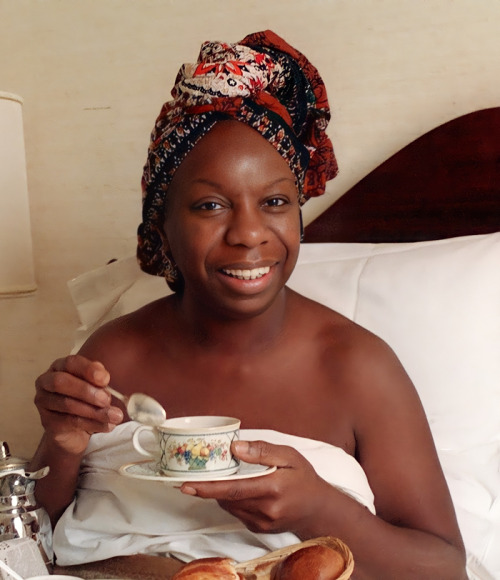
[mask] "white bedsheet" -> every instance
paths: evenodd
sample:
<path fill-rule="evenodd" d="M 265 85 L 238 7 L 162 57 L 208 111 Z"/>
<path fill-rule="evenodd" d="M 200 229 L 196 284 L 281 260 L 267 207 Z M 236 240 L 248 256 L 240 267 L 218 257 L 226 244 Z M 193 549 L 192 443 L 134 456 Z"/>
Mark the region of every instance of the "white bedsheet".
<path fill-rule="evenodd" d="M 115 556 L 142 553 L 169 554 L 184 560 L 223 555 L 242 562 L 299 541 L 293 533 L 269 534 L 258 534 L 250 532 L 235 518 L 220 508 L 217 502 L 184 495 L 177 489 L 159 482 L 130 479 L 119 474 L 118 469 L 125 463 L 144 460 L 132 447 L 131 436 L 138 423 L 131 422 L 118 426 L 111 434 L 99 434 L 92 437 L 84 459 L 76 499 L 67 509 L 54 530 L 54 547 L 58 565 L 71 565 L 104 559 Z M 341 449 L 324 443 L 267 430 L 241 430 L 241 439 L 250 440 L 262 439 L 277 444 L 289 445 L 295 448 L 311 462 L 320 476 L 352 496 L 374 512 L 373 494 L 363 470 L 356 460 Z"/>

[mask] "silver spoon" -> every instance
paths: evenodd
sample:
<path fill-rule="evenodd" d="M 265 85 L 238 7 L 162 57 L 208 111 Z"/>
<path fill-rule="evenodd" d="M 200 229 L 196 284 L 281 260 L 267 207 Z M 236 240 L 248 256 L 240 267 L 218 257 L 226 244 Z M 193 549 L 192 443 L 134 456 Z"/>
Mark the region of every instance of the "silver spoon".
<path fill-rule="evenodd" d="M 163 423 L 166 418 L 166 412 L 162 405 L 153 398 L 147 395 L 141 393 L 137 393 L 127 396 L 117 391 L 108 385 L 106 389 L 109 393 L 124 403 L 128 414 L 131 419 L 146 425 L 157 426 Z"/>

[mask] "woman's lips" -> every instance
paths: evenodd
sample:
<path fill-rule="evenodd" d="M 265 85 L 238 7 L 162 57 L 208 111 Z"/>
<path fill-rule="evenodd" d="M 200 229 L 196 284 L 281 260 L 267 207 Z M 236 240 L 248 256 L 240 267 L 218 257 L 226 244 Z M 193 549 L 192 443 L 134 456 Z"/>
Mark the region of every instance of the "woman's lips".
<path fill-rule="evenodd" d="M 222 272 L 228 276 L 242 280 L 254 280 L 262 277 L 269 273 L 271 267 L 267 266 L 268 267 L 261 267 L 250 269 L 231 269 L 223 268 Z"/>

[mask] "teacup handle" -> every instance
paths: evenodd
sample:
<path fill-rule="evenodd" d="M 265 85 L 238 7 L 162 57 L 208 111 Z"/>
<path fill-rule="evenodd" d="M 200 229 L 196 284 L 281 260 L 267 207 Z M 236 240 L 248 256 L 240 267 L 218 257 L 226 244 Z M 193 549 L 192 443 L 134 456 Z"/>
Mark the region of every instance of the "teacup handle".
<path fill-rule="evenodd" d="M 154 427 L 147 425 L 140 425 L 135 431 L 133 435 L 132 442 L 135 449 L 138 452 L 142 455 L 149 457 L 154 457 L 154 454 L 147 450 L 143 448 L 139 441 L 139 437 L 142 432 L 146 430 L 152 432 L 154 431 Z"/>

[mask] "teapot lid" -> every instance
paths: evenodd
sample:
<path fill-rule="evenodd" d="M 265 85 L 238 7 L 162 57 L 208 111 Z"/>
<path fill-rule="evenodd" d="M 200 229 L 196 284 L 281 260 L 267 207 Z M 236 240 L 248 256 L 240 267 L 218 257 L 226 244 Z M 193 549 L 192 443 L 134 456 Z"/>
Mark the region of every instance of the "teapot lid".
<path fill-rule="evenodd" d="M 17 457 L 13 457 L 10 453 L 8 444 L 4 441 L 0 441 L 0 473 L 5 472 L 21 469 L 25 469 L 28 465 L 28 460 L 21 458 Z"/>

